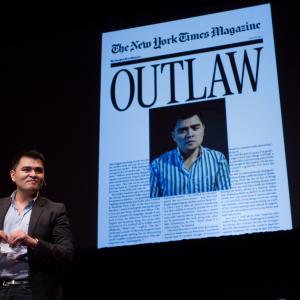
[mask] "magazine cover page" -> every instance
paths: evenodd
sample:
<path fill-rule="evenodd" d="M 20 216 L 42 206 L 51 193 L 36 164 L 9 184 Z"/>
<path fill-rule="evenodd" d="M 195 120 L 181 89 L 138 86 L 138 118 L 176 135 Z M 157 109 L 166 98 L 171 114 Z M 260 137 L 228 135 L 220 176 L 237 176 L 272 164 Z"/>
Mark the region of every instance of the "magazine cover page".
<path fill-rule="evenodd" d="M 291 229 L 292 225 L 277 74 L 270 4 L 264 4 L 251 7 L 145 26 L 126 29 L 102 34 L 100 100 L 100 134 L 98 212 L 98 248 L 189 239 Z"/>

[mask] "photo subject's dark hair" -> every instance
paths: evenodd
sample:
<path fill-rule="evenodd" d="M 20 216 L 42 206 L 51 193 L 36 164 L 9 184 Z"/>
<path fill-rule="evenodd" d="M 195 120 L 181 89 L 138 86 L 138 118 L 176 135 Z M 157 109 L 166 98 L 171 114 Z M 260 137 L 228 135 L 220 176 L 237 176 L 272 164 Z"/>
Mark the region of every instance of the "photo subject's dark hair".
<path fill-rule="evenodd" d="M 184 109 L 182 110 L 178 109 L 174 114 L 172 122 L 172 129 L 173 131 L 176 126 L 177 122 L 180 121 L 190 118 L 196 115 L 196 117 L 197 115 L 203 124 L 205 123 L 204 121 L 203 114 L 199 111 L 188 109 Z"/>

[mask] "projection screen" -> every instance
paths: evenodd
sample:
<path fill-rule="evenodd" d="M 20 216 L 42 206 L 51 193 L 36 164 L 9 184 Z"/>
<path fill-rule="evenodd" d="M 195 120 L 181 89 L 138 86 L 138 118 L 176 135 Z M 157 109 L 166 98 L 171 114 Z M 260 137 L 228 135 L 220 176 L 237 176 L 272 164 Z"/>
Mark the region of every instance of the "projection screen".
<path fill-rule="evenodd" d="M 292 229 L 292 223 L 276 63 L 270 4 L 265 4 L 173 21 L 103 33 L 101 52 L 99 175 L 98 206 L 98 248 L 194 239 Z"/>

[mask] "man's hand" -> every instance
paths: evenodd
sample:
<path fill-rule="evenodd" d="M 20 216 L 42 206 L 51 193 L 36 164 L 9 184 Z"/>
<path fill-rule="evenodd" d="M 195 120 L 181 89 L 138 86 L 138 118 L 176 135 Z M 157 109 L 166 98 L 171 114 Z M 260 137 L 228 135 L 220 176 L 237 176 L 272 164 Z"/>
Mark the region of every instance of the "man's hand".
<path fill-rule="evenodd" d="M 14 232 L 13 232 L 8 235 L 8 242 L 11 247 L 20 246 L 26 246 L 31 248 L 35 248 L 37 244 L 38 240 L 31 237 L 23 231 L 18 230 Z"/>
<path fill-rule="evenodd" d="M 3 241 L 4 242 L 8 242 L 8 235 L 2 230 L 0 230 L 0 242 Z"/>

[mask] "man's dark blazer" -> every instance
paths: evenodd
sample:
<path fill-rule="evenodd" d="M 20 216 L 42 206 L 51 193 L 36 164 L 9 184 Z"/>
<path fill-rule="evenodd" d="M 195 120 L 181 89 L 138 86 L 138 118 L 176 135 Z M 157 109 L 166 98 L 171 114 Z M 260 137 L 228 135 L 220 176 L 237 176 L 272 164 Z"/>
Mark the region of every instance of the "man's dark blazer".
<path fill-rule="evenodd" d="M 73 260 L 74 250 L 70 225 L 66 212 L 65 204 L 54 202 L 44 197 L 39 196 L 35 201 L 33 206 L 28 229 L 28 235 L 39 240 L 35 249 L 28 249 L 28 259 L 30 271 L 30 280 L 33 294 L 35 299 L 40 300 L 55 300 L 62 299 L 62 275 L 65 267 Z M 5 216 L 10 204 L 9 197 L 0 199 L 0 229 L 3 230 Z"/>

